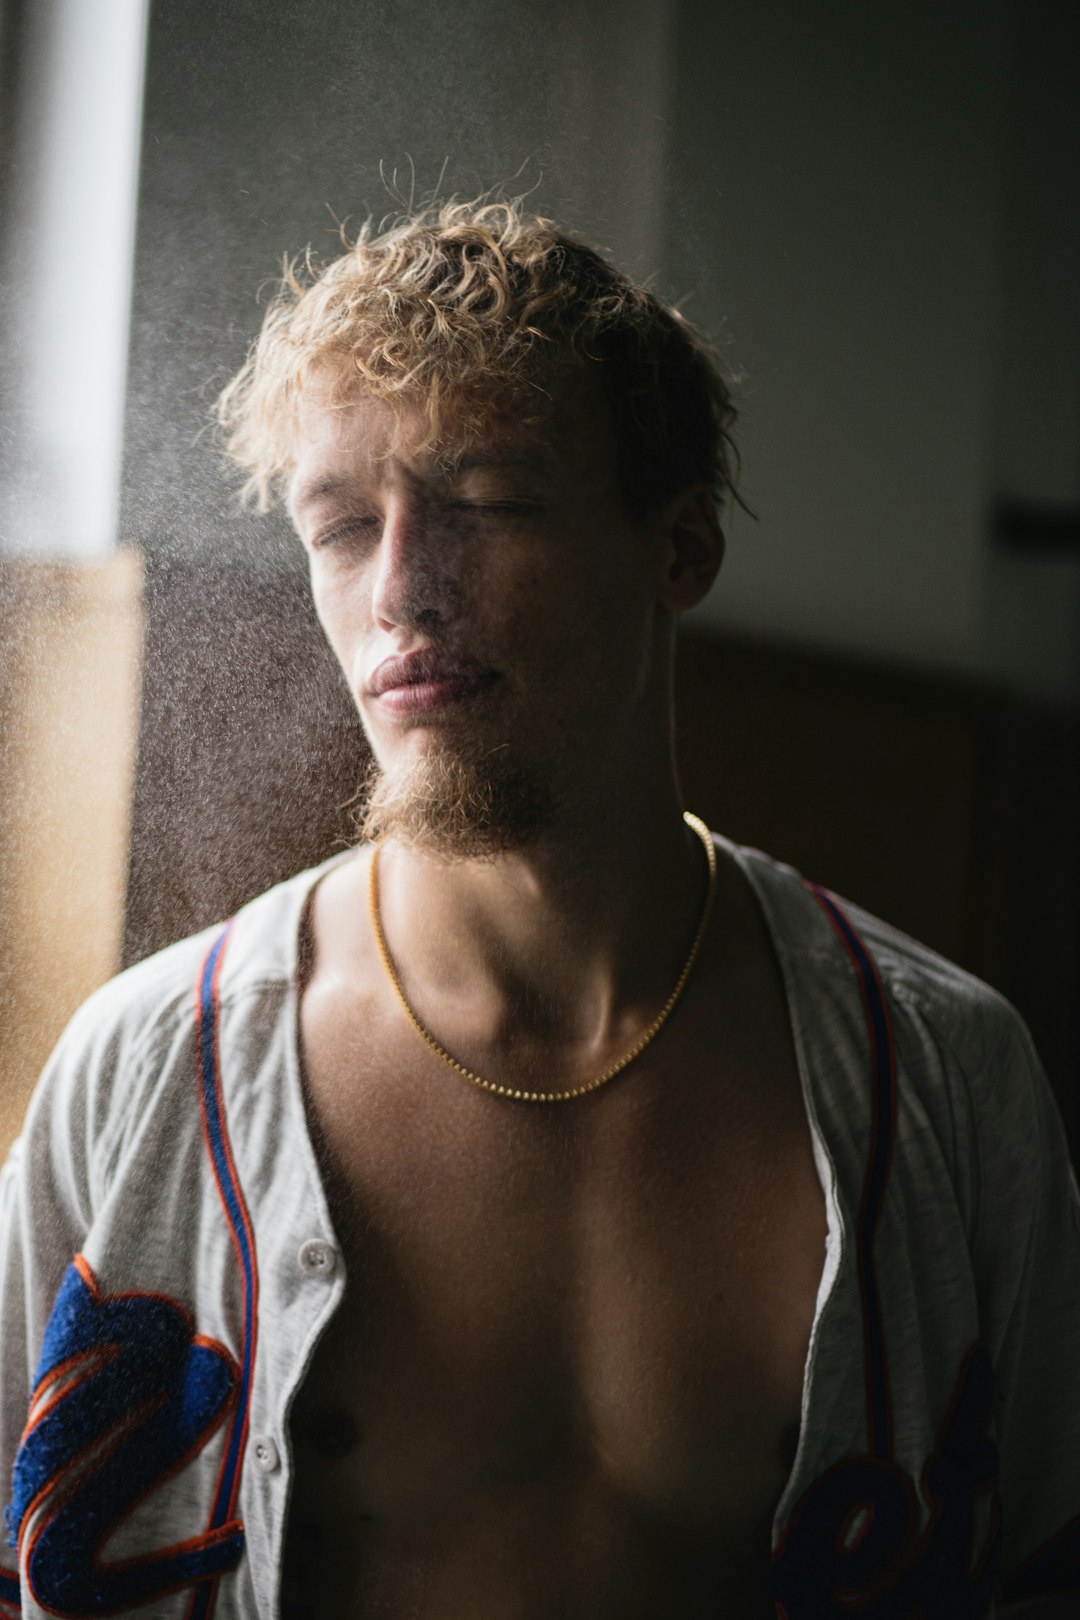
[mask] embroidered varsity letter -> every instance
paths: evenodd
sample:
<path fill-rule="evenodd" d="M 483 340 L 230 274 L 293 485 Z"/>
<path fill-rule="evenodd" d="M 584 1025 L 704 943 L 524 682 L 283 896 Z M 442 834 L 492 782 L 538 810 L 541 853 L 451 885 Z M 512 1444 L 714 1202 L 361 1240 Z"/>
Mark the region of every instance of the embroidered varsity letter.
<path fill-rule="evenodd" d="M 871 1456 L 843 1460 L 814 1482 L 796 1508 L 774 1561 L 773 1588 L 780 1614 L 788 1620 L 828 1620 L 843 1614 L 870 1620 L 982 1620 L 990 1605 L 1000 1558 L 1000 1532 L 995 1515 L 985 1547 L 975 1549 L 975 1500 L 996 1487 L 999 1454 L 987 1434 L 993 1389 L 993 1373 L 989 1353 L 978 1347 L 966 1361 L 937 1452 L 928 1460 L 922 1482 L 923 1495 L 932 1513 L 923 1531 L 918 1532 L 918 1510 L 913 1484 L 895 1463 Z"/>
<path fill-rule="evenodd" d="M 243 1547 L 243 1526 L 235 1520 L 170 1546 L 109 1564 L 101 1556 L 109 1537 L 138 1504 L 196 1456 L 225 1418 L 237 1395 L 238 1367 L 223 1345 L 195 1334 L 189 1312 L 168 1297 L 145 1293 L 102 1295 L 87 1261 L 79 1255 L 66 1272 L 47 1326 L 27 1423 L 15 1464 L 13 1501 L 6 1515 L 34 1601 L 58 1615 L 77 1617 L 126 1609 L 214 1578 L 237 1567 Z"/>

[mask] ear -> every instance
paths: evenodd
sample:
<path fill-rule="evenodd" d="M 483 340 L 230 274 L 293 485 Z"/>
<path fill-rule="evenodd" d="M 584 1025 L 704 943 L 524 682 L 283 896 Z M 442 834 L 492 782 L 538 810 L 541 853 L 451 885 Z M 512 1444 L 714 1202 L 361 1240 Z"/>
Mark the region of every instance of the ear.
<path fill-rule="evenodd" d="M 659 597 L 661 602 L 673 612 L 682 613 L 695 606 L 704 598 L 715 581 L 724 557 L 725 538 L 719 519 L 714 496 L 708 486 L 696 485 L 681 492 L 665 509 L 663 531 L 663 566 Z"/>

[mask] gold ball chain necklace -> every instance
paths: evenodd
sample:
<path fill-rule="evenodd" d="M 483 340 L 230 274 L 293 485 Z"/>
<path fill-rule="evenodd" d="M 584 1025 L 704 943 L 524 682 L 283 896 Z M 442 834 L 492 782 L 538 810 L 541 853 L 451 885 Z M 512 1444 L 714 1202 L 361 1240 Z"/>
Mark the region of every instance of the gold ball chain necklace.
<path fill-rule="evenodd" d="M 715 896 L 717 864 L 714 844 L 709 830 L 702 820 L 689 812 L 684 812 L 684 820 L 700 838 L 705 848 L 709 871 L 706 899 L 691 950 L 674 989 L 660 1013 L 631 1050 L 596 1079 L 571 1090 L 559 1092 L 541 1092 L 518 1089 L 485 1080 L 458 1062 L 438 1044 L 421 1023 L 408 1002 L 389 953 L 380 920 L 377 878 L 378 845 L 373 849 L 369 874 L 369 907 L 374 936 L 383 965 L 406 1017 L 424 1044 L 457 1074 L 481 1089 L 515 1101 L 554 1102 L 573 1099 L 594 1091 L 612 1079 L 633 1061 L 655 1037 L 675 1007 L 690 974 L 708 923 Z"/>

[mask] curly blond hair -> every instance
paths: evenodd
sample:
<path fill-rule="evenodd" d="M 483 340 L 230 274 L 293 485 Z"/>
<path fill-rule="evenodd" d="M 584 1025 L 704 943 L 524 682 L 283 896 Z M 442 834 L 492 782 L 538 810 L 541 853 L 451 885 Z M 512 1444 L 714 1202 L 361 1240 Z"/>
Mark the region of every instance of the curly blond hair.
<path fill-rule="evenodd" d="M 691 483 L 705 480 L 720 500 L 735 492 L 738 461 L 731 436 L 733 379 L 716 350 L 679 312 L 542 216 L 524 213 L 520 199 L 484 197 L 471 201 L 448 198 L 376 226 L 368 219 L 341 255 L 320 267 L 310 251 L 286 266 L 244 365 L 220 395 L 217 411 L 227 454 L 247 475 L 242 494 L 264 512 L 284 495 L 293 464 L 296 406 L 315 373 L 330 384 L 329 401 L 346 404 L 359 390 L 395 404 L 422 404 L 429 432 L 422 449 L 435 453 L 473 440 L 508 402 L 527 405 L 530 389 L 545 392 L 567 366 L 600 365 L 612 408 L 624 492 L 631 509 L 644 509 Z"/>

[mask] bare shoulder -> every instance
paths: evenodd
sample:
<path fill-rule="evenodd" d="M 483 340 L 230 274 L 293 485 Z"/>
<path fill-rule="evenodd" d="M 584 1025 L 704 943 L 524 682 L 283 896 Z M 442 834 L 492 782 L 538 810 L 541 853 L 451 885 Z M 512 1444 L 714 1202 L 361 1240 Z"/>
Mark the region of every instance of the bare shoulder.
<path fill-rule="evenodd" d="M 361 845 L 347 857 L 329 869 L 310 891 L 300 934 L 299 976 L 303 990 L 320 990 L 332 983 L 361 987 L 373 977 L 368 923 L 368 884 L 373 845 Z"/>

